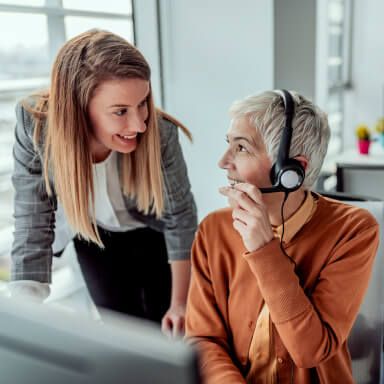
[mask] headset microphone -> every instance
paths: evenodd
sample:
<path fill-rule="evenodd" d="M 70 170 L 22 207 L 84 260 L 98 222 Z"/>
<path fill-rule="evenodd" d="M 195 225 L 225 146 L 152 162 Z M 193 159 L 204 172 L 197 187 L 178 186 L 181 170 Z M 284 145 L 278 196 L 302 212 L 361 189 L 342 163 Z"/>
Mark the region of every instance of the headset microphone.
<path fill-rule="evenodd" d="M 281 91 L 285 109 L 285 125 L 284 125 L 278 152 L 277 160 L 272 166 L 270 174 L 270 179 L 272 183 L 272 187 L 259 188 L 262 193 L 286 192 L 287 193 L 297 190 L 303 183 L 305 176 L 305 170 L 299 161 L 289 157 L 292 133 L 292 121 L 294 114 L 294 103 L 292 95 L 288 91 L 283 89 Z"/>

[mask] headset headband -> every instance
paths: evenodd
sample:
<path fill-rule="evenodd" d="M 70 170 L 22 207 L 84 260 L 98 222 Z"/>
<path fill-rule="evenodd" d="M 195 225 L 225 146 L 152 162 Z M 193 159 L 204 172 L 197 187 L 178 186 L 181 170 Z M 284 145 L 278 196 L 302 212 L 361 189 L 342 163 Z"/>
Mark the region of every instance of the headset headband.
<path fill-rule="evenodd" d="M 285 121 L 278 152 L 277 158 L 277 162 L 279 169 L 286 163 L 289 158 L 290 147 L 291 143 L 292 133 L 292 121 L 294 113 L 294 104 L 292 96 L 287 90 L 283 89 L 281 91 L 285 109 L 284 114 L 285 112 Z"/>
<path fill-rule="evenodd" d="M 285 119 L 276 161 L 271 168 L 270 177 L 273 187 L 259 188 L 262 193 L 284 192 L 288 193 L 297 190 L 303 183 L 305 175 L 305 171 L 300 162 L 289 157 L 292 134 L 292 122 L 295 111 L 293 98 L 289 91 L 284 89 L 278 92 L 281 94 L 284 104 L 284 111 Z"/>

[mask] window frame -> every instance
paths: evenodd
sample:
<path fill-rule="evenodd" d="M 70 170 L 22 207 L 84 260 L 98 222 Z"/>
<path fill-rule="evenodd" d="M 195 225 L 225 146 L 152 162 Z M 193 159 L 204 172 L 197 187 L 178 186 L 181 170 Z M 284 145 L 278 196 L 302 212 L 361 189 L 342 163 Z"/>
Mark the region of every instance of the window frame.
<path fill-rule="evenodd" d="M 135 31 L 133 9 L 133 0 L 132 1 L 132 13 L 120 13 L 82 10 L 63 8 L 62 0 L 45 0 L 45 6 L 38 6 L 16 5 L 4 3 L 0 3 L 0 13 L 13 13 L 36 14 L 47 16 L 47 26 L 48 44 L 50 65 L 52 65 L 58 51 L 66 41 L 66 35 L 64 18 L 67 16 L 75 16 L 95 18 L 105 18 L 123 20 L 130 20 L 133 25 L 133 44 L 135 44 Z M 47 87 L 49 82 L 49 77 L 40 80 L 35 84 L 33 83 L 29 86 L 22 87 L 18 86 L 12 88 L 0 90 L 0 93 L 11 93 L 14 91 L 30 91 L 40 87 Z M 35 78 L 27 78 L 31 80 Z"/>

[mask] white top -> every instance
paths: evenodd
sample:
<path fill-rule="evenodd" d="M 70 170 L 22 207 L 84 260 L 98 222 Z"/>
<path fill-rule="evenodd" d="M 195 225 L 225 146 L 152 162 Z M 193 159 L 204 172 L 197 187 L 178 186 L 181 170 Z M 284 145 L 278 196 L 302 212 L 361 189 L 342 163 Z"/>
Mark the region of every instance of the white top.
<path fill-rule="evenodd" d="M 94 179 L 95 203 L 95 211 L 96 221 L 99 226 L 111 232 L 120 232 L 132 230 L 141 227 L 147 226 L 133 218 L 128 212 L 125 206 L 124 202 L 119 178 L 117 162 L 117 152 L 111 151 L 110 155 L 102 162 L 93 164 L 92 168 Z M 70 242 L 74 235 L 59 201 L 56 212 L 55 233 L 55 239 L 52 248 L 54 253 L 62 250 Z"/>
<path fill-rule="evenodd" d="M 104 161 L 94 164 L 92 168 L 94 181 L 95 203 L 95 211 L 96 221 L 99 226 L 107 230 L 115 232 L 121 232 L 135 229 L 141 227 L 145 227 L 146 225 L 135 219 L 128 213 L 124 201 L 118 172 L 116 151 L 112 151 Z"/>

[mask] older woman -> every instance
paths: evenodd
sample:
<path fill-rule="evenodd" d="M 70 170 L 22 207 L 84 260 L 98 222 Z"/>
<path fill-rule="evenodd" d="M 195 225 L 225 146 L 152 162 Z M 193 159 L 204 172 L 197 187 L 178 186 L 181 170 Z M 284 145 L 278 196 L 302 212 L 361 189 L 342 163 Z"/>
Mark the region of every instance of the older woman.
<path fill-rule="evenodd" d="M 309 190 L 320 170 L 327 148 L 330 135 L 326 115 L 301 94 L 285 92 L 265 92 L 234 103 L 231 109 L 232 122 L 227 137 L 229 145 L 219 164 L 227 173 L 230 185 L 219 190 L 228 197 L 231 207 L 212 212 L 200 225 L 192 250 L 192 278 L 187 307 L 187 339 L 202 349 L 201 366 L 207 383 L 229 384 L 240 383 L 353 383 L 347 339 L 367 288 L 379 238 L 379 225 L 368 212 L 324 197 Z"/>

